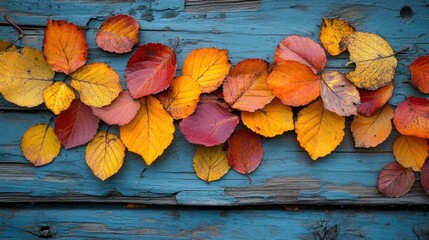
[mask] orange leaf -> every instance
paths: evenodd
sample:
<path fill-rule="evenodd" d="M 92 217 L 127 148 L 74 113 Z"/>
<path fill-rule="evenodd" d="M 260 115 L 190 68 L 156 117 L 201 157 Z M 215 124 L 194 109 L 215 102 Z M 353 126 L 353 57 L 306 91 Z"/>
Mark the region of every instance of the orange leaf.
<path fill-rule="evenodd" d="M 321 90 L 321 97 L 325 108 L 331 111 L 336 113 L 341 116 L 348 116 L 357 114 L 357 109 L 360 103 L 359 93 L 355 86 L 349 82 L 349 81 L 344 75 L 337 71 L 326 71 L 322 73 Z"/>
<path fill-rule="evenodd" d="M 367 117 L 360 115 L 355 116 L 351 124 L 351 131 L 353 135 L 355 147 L 361 147 L 365 148 L 374 147 L 380 144 L 385 141 L 390 134 L 392 130 L 391 118 L 392 120 L 394 110 L 390 107 L 386 105 L 386 106 L 378 111 L 371 117 Z"/>
<path fill-rule="evenodd" d="M 115 135 L 104 131 L 103 131 L 96 134 L 94 138 L 89 142 L 86 148 L 85 159 L 87 164 L 95 176 L 103 181 L 107 179 L 117 173 L 122 166 L 124 161 L 125 155 L 125 147 L 121 140 Z"/>
<path fill-rule="evenodd" d="M 333 19 L 323 18 L 322 23 L 320 34 L 320 40 L 322 44 L 329 54 L 335 57 L 347 49 L 339 44 L 343 38 L 352 34 L 357 30 L 347 22 L 339 19 Z"/>
<path fill-rule="evenodd" d="M 233 108 L 240 110 L 252 112 L 262 108 L 270 102 L 271 102 L 274 96 L 268 86 L 267 81 L 268 71 L 266 62 L 260 59 L 247 59 L 238 63 L 231 71 L 228 76 L 226 81 L 223 86 L 223 94 L 226 102 Z"/>
<path fill-rule="evenodd" d="M 98 31 L 96 35 L 96 42 L 99 47 L 104 50 L 109 52 L 122 53 L 130 52 L 134 46 L 138 43 L 139 26 L 138 21 L 131 16 L 120 14 L 121 15 L 112 16 L 108 18 L 103 22 Z"/>
<path fill-rule="evenodd" d="M 252 113 L 250 112 L 242 112 L 241 115 L 242 120 L 245 125 L 254 132 L 266 137 L 273 137 L 277 135 L 280 135 L 287 131 L 294 129 L 293 115 L 292 110 L 290 107 L 283 104 L 277 99 L 275 99 L 263 108 Z"/>
<path fill-rule="evenodd" d="M 308 104 L 320 95 L 320 78 L 312 72 L 310 68 L 303 64 L 293 61 L 283 61 L 277 64 L 269 75 L 267 81 L 274 95 L 280 99 L 282 103 L 291 106 L 302 106 Z"/>
<path fill-rule="evenodd" d="M 85 64 L 87 60 L 88 48 L 83 30 L 78 26 L 63 20 L 58 21 L 49 19 L 45 31 L 45 36 L 43 44 L 43 53 L 48 63 L 54 71 L 61 72 L 69 74 Z"/>
<path fill-rule="evenodd" d="M 374 91 L 367 90 L 363 89 L 358 89 L 360 97 L 361 103 L 361 104 L 358 109 L 358 113 L 368 117 L 372 115 L 380 108 L 386 104 L 393 94 L 394 86 L 393 82 L 390 82 L 389 84 Z"/>
<path fill-rule="evenodd" d="M 334 113 L 324 109 L 322 101 L 318 101 L 303 109 L 299 112 L 295 127 L 295 130 L 297 134 L 297 138 L 300 144 L 309 154 L 312 160 L 317 160 L 317 158 L 326 156 L 334 150 L 341 142 L 344 136 L 345 118 Z"/>
<path fill-rule="evenodd" d="M 413 83 L 420 91 L 424 93 L 429 94 L 429 55 L 427 56 L 421 56 L 416 59 L 410 66 L 410 70 L 412 75 L 412 81 Z"/>
<path fill-rule="evenodd" d="M 42 166 L 51 163 L 58 155 L 60 151 L 61 147 L 60 142 L 55 134 L 53 128 L 46 124 L 36 124 L 27 130 L 24 134 L 21 141 L 21 149 L 25 158 L 35 166 Z"/>
<path fill-rule="evenodd" d="M 171 114 L 174 119 L 182 119 L 187 117 L 192 114 L 195 110 L 197 106 L 199 99 L 199 95 L 201 94 L 201 90 L 200 86 L 197 81 L 188 76 L 179 76 L 172 80 L 171 84 L 167 91 L 162 93 L 158 95 L 158 98 L 166 110 Z"/>
<path fill-rule="evenodd" d="M 395 140 L 393 144 L 393 153 L 395 157 L 396 161 L 406 168 L 411 168 L 415 171 L 420 171 L 423 165 L 428 157 L 429 153 L 428 143 L 426 139 L 412 136 L 399 135 Z"/>
<path fill-rule="evenodd" d="M 64 110 L 68 109 L 71 103 L 74 99 L 75 95 L 72 89 L 69 87 L 63 82 L 56 82 L 44 90 L 43 95 L 46 107 L 52 111 L 55 115 L 57 115 Z"/>
<path fill-rule="evenodd" d="M 151 165 L 164 151 L 172 142 L 175 129 L 173 122 L 173 118 L 164 110 L 160 102 L 154 96 L 148 96 L 140 99 L 141 103 L 141 107 L 134 119 L 129 123 L 120 127 L 120 137 L 129 151 L 136 153 L 142 156 L 147 165 Z"/>
<path fill-rule="evenodd" d="M 429 100 L 424 98 L 414 97 L 408 97 L 407 99 L 399 104 L 395 110 L 394 117 L 393 121 L 397 129 L 401 134 L 406 135 L 414 136 L 422 138 L 429 138 Z"/>
<path fill-rule="evenodd" d="M 193 166 L 197 176 L 204 181 L 208 182 L 215 181 L 220 179 L 228 172 L 230 168 L 227 156 L 227 152 L 223 150 L 223 146 L 222 145 L 211 147 L 206 147 L 199 145 L 193 158 Z"/>
<path fill-rule="evenodd" d="M 182 71 L 183 75 L 186 75 L 197 81 L 200 85 L 203 93 L 209 93 L 217 89 L 223 82 L 225 78 L 229 71 L 231 65 L 228 59 L 228 51 L 214 48 L 201 48 L 192 51 L 185 59 Z"/>

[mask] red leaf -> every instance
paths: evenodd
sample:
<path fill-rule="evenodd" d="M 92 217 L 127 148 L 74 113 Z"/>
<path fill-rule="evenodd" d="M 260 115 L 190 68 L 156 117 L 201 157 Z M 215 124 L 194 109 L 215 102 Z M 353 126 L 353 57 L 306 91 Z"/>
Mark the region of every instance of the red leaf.
<path fill-rule="evenodd" d="M 421 183 L 426 193 L 429 195 L 429 161 L 427 160 L 423 166 L 421 170 Z"/>
<path fill-rule="evenodd" d="M 297 61 L 306 65 L 310 67 L 314 73 L 321 72 L 325 66 L 327 61 L 325 53 L 322 47 L 318 44 L 309 38 L 295 35 L 291 35 L 293 36 L 286 37 L 277 47 L 274 58 L 275 62 L 278 63 L 283 60 L 288 60 Z"/>
<path fill-rule="evenodd" d="M 219 89 L 211 93 L 201 94 L 199 103 L 201 104 L 206 103 L 215 103 L 226 109 L 228 112 L 232 112 L 233 110 L 230 106 L 224 99 L 223 92 Z"/>
<path fill-rule="evenodd" d="M 129 60 L 127 64 L 125 74 L 127 86 L 133 98 L 138 98 L 163 91 L 169 86 L 176 73 L 177 66 L 176 61 L 176 55 L 174 51 L 165 45 L 158 43 L 149 43 L 139 47 Z"/>
<path fill-rule="evenodd" d="M 429 92 L 429 55 L 427 56 L 421 56 L 416 59 L 410 66 L 410 70 L 412 75 L 412 81 L 415 86 L 422 92 L 428 94 Z"/>
<path fill-rule="evenodd" d="M 79 99 L 75 99 L 71 104 L 69 108 L 58 115 L 55 124 L 54 131 L 61 143 L 66 149 L 82 145 L 90 141 L 95 135 L 97 131 L 98 127 L 99 118 L 93 114 L 91 108 L 82 103 Z"/>
<path fill-rule="evenodd" d="M 239 121 L 238 117 L 230 113 L 225 109 L 217 104 L 213 103 L 200 104 L 194 113 L 190 116 L 182 120 L 179 126 L 186 139 L 190 142 L 196 144 L 200 144 L 208 147 L 218 145 L 223 143 L 227 140 L 234 130 Z"/>
<path fill-rule="evenodd" d="M 380 172 L 378 178 L 378 188 L 385 196 L 390 197 L 399 197 L 409 192 L 415 181 L 415 177 L 413 172 L 409 169 L 402 166 L 396 162 L 389 162 Z"/>
<path fill-rule="evenodd" d="M 367 117 L 371 116 L 379 109 L 386 104 L 393 94 L 394 86 L 393 82 L 390 82 L 389 84 L 374 91 L 362 89 L 358 89 L 360 97 L 361 103 L 360 107 L 358 109 L 358 113 Z"/>
<path fill-rule="evenodd" d="M 248 174 L 254 171 L 259 165 L 262 159 L 263 155 L 263 150 L 261 141 L 261 137 L 257 134 L 247 129 L 240 129 L 234 133 L 228 141 L 228 157 L 229 165 L 236 171 L 242 174 Z"/>
<path fill-rule="evenodd" d="M 395 110 L 393 120 L 395 125 L 397 129 L 401 134 L 406 135 L 414 136 L 422 138 L 429 138 L 429 100 L 425 98 L 413 97 L 409 97 L 399 104 Z"/>
<path fill-rule="evenodd" d="M 141 106 L 138 100 L 133 99 L 131 95 L 128 90 L 123 90 L 119 95 L 110 105 L 100 108 L 92 108 L 93 114 L 99 117 L 105 122 L 110 125 L 117 125 L 121 126 L 126 124 L 130 122 L 134 118 Z"/>

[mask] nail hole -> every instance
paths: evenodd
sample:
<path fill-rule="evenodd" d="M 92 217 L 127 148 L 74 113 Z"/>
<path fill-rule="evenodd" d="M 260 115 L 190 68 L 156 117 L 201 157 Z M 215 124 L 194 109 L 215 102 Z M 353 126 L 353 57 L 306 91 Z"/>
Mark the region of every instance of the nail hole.
<path fill-rule="evenodd" d="M 47 226 L 42 226 L 40 227 L 40 231 L 38 237 L 41 238 L 50 238 L 54 237 L 55 234 L 53 230 L 52 232 L 51 226 L 45 225 Z"/>
<path fill-rule="evenodd" d="M 412 8 L 408 6 L 405 6 L 401 8 L 400 12 L 400 16 L 402 20 L 403 21 L 407 23 L 411 22 L 412 18 L 413 18 L 414 12 Z"/>

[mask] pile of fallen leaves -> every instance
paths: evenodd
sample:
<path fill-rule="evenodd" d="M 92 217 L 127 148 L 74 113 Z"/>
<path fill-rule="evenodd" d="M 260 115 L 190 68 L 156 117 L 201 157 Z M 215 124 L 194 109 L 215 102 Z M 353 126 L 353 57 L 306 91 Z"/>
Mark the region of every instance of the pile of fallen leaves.
<path fill-rule="evenodd" d="M 189 142 L 198 145 L 193 161 L 197 177 L 208 182 L 220 179 L 231 169 L 247 176 L 257 168 L 263 158 L 262 136 L 270 138 L 295 129 L 298 141 L 313 160 L 326 156 L 336 149 L 343 140 L 346 117 L 354 115 L 351 126 L 355 147 L 368 148 L 375 147 L 385 141 L 392 131 L 391 119 L 401 135 L 394 141 L 393 152 L 396 162 L 391 162 L 381 170 L 378 181 L 379 190 L 387 196 L 396 197 L 406 194 L 415 182 L 414 171 L 421 172 L 421 183 L 429 194 L 428 140 L 429 136 L 429 99 L 409 96 L 394 109 L 387 104 L 393 93 L 393 80 L 397 64 L 396 53 L 383 38 L 375 34 L 358 31 L 347 22 L 337 19 L 323 19 L 320 34 L 320 40 L 324 48 L 310 38 L 293 35 L 282 40 L 275 51 L 274 63 L 270 64 L 261 59 L 244 59 L 231 68 L 227 50 L 212 48 L 195 49 L 184 60 L 181 76 L 176 76 L 177 65 L 175 49 L 159 43 L 148 43 L 138 47 L 128 61 L 125 76 L 127 90 L 122 89 L 119 76 L 113 68 L 104 63 L 96 62 L 87 64 L 88 49 L 84 32 L 80 27 L 63 20 L 48 20 L 42 51 L 27 47 L 18 50 L 11 42 L 0 41 L 0 91 L 5 99 L 20 106 L 33 107 L 44 103 L 56 116 L 54 126 L 49 123 L 39 123 L 27 130 L 22 139 L 21 148 L 26 159 L 38 167 L 52 162 L 58 155 L 62 146 L 67 149 L 87 144 L 85 160 L 96 177 L 105 180 L 118 172 L 124 162 L 126 150 L 139 154 L 148 165 L 152 164 L 172 142 L 175 130 L 174 120 L 179 120 L 180 131 Z M 117 15 L 106 19 L 97 32 L 96 43 L 103 50 L 120 54 L 129 52 L 138 44 L 139 23 L 128 15 Z M 410 67 L 413 83 L 422 93 L 429 93 L 429 56 L 416 58 Z M 325 50 L 334 57 L 347 50 L 356 69 L 347 73 L 324 69 L 327 62 Z M 98 132 L 100 118 L 106 125 L 119 125 L 119 137 L 107 130 Z M 54 80 L 55 72 L 63 74 L 64 80 Z M 295 121 L 292 107 L 300 107 Z M 236 129 L 240 121 L 246 126 Z"/>

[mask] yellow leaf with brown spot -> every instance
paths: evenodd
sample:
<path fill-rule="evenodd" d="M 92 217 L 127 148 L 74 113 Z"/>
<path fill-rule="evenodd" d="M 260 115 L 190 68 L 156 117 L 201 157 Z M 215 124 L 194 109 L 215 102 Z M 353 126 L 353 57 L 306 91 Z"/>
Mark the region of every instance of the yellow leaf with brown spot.
<path fill-rule="evenodd" d="M 117 173 L 122 166 L 124 162 L 125 156 L 125 146 L 119 138 L 116 135 L 103 131 L 96 134 L 94 138 L 89 142 L 86 148 L 85 159 L 87 164 L 95 176 L 103 181 L 107 179 Z"/>
<path fill-rule="evenodd" d="M 68 109 L 68 108 L 75 97 L 73 90 L 64 83 L 62 82 L 56 82 L 44 90 L 43 95 L 46 107 L 52 111 L 55 115 L 57 115 L 64 110 Z"/>
<path fill-rule="evenodd" d="M 72 78 L 71 83 L 72 87 L 76 89 L 79 92 L 81 101 L 87 105 L 93 107 L 102 107 L 110 104 L 119 94 L 122 90 L 122 87 L 120 83 L 120 78 L 118 74 L 111 67 L 106 64 L 96 62 L 84 66 L 80 68 L 74 72 L 70 75 Z"/>
<path fill-rule="evenodd" d="M 427 139 L 412 136 L 400 135 L 395 140 L 393 144 L 393 153 L 395 157 L 396 161 L 406 168 L 412 168 L 413 171 L 421 171 L 423 165 L 428 157 L 429 152 Z"/>
<path fill-rule="evenodd" d="M 242 111 L 241 116 L 242 120 L 245 125 L 254 132 L 266 137 L 273 137 L 277 135 L 280 135 L 287 131 L 294 129 L 293 114 L 292 110 L 290 107 L 283 104 L 276 98 L 262 109 L 258 110 L 254 112 L 248 112 Z"/>
<path fill-rule="evenodd" d="M 217 146 L 211 147 L 207 147 L 199 145 L 193 158 L 193 166 L 197 176 L 204 181 L 208 182 L 215 181 L 220 179 L 229 171 L 230 167 L 228 160 L 227 151 L 223 150 L 222 144 Z"/>
<path fill-rule="evenodd" d="M 228 51 L 214 48 L 201 48 L 192 51 L 186 58 L 184 62 L 182 71 L 183 75 L 189 76 L 200 84 L 202 93 L 208 93 L 212 92 L 218 88 L 223 82 L 229 71 L 231 65 L 228 59 Z"/>
<path fill-rule="evenodd" d="M 28 47 L 25 47 L 18 51 L 5 51 L 0 54 L 0 91 L 6 100 L 20 106 L 29 107 L 33 107 L 42 104 L 44 100 L 42 95 L 44 90 L 51 85 L 53 81 L 54 73 L 46 62 L 42 54 L 39 50 Z"/>
<path fill-rule="evenodd" d="M 340 43 L 343 38 L 352 34 L 357 30 L 347 22 L 339 19 L 333 19 L 323 18 L 322 22 L 320 34 L 320 40 L 322 44 L 328 53 L 333 56 L 337 56 L 347 49 L 343 46 L 340 46 Z"/>
<path fill-rule="evenodd" d="M 35 166 L 42 166 L 50 163 L 57 157 L 60 152 L 61 146 L 60 142 L 54 132 L 53 128 L 46 124 L 36 124 L 27 130 L 24 134 L 21 141 L 21 149 L 25 158 L 31 163 Z"/>
<path fill-rule="evenodd" d="M 350 60 L 356 64 L 356 70 L 347 74 L 347 78 L 357 87 L 371 90 L 375 90 L 386 85 L 393 80 L 394 75 L 397 64 L 397 60 L 391 46 L 381 37 L 375 34 L 363 32 L 355 32 L 355 33 L 344 38 L 341 45 L 347 48 L 350 54 Z"/>
<path fill-rule="evenodd" d="M 393 117 L 394 110 L 390 107 L 386 105 L 385 107 L 377 111 L 376 113 L 369 117 L 366 117 L 362 115 L 356 115 L 353 120 L 351 124 L 351 131 L 353 135 L 354 143 L 355 147 L 360 147 L 367 148 L 374 147 L 380 144 L 386 140 L 390 134 L 392 130 L 392 125 L 391 121 Z"/>
<path fill-rule="evenodd" d="M 299 112 L 295 126 L 295 130 L 297 134 L 297 138 L 300 144 L 309 154 L 312 160 L 316 160 L 317 158 L 326 156 L 334 150 L 341 142 L 344 136 L 345 118 L 327 110 L 323 106 L 323 104 L 320 100 L 303 109 Z"/>
<path fill-rule="evenodd" d="M 201 93 L 201 88 L 197 81 L 188 76 L 180 76 L 173 79 L 168 90 L 158 95 L 158 98 L 166 110 L 171 114 L 174 119 L 182 119 L 187 117 L 192 114 L 195 110 L 199 101 L 199 97 Z"/>
<path fill-rule="evenodd" d="M 140 99 L 141 103 L 141 107 L 133 120 L 129 123 L 120 127 L 120 137 L 123 142 L 129 151 L 136 153 L 142 156 L 147 165 L 152 164 L 164 151 L 172 142 L 175 129 L 173 122 L 173 118 L 165 111 L 161 103 L 154 96 L 148 96 Z"/>

